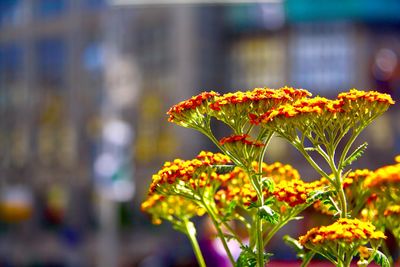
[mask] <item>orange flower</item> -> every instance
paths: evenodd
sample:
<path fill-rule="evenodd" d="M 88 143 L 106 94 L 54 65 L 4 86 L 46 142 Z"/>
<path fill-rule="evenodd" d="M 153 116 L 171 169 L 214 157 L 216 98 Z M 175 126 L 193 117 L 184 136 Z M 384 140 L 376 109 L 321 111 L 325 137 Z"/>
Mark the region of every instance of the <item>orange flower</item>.
<path fill-rule="evenodd" d="M 239 142 L 243 144 L 257 147 L 261 147 L 266 146 L 262 143 L 257 141 L 253 141 L 249 140 L 250 136 L 246 134 L 243 134 L 239 135 L 230 135 L 232 136 L 222 138 L 219 142 L 222 146 L 223 145 L 227 143 L 232 143 Z"/>
<path fill-rule="evenodd" d="M 181 102 L 171 107 L 167 113 L 169 116 L 168 121 L 177 123 L 182 126 L 186 127 L 192 123 L 192 121 L 196 121 L 202 118 L 201 116 L 207 111 L 207 106 L 208 101 L 210 101 L 215 97 L 219 95 L 218 93 L 212 91 L 210 92 L 203 92 L 187 100 Z"/>
<path fill-rule="evenodd" d="M 348 92 L 341 93 L 338 95 L 338 99 L 342 99 L 346 102 L 362 101 L 366 101 L 371 103 L 376 102 L 378 102 L 391 105 L 395 104 L 390 95 L 381 93 L 374 91 L 360 91 L 356 89 L 352 89 Z"/>
<path fill-rule="evenodd" d="M 394 165 L 390 165 L 382 167 L 374 171 L 374 173 L 366 179 L 364 185 L 369 188 L 376 187 L 384 186 L 390 184 L 395 184 L 400 183 L 400 164 L 396 164 Z"/>
<path fill-rule="evenodd" d="M 173 195 L 165 196 L 158 194 L 153 194 L 148 196 L 146 200 L 141 204 L 141 210 L 151 215 L 153 224 L 161 224 L 162 219 L 167 220 L 174 223 L 183 219 L 189 219 L 195 216 L 201 216 L 205 214 L 205 210 L 193 202 L 184 198 L 180 196 Z"/>
<path fill-rule="evenodd" d="M 384 216 L 400 215 L 400 205 L 392 205 L 388 207 L 387 207 L 384 212 Z"/>
<path fill-rule="evenodd" d="M 302 115 L 311 114 L 324 114 L 324 112 L 328 112 L 334 114 L 341 112 L 343 112 L 342 107 L 342 103 L 337 100 L 331 100 L 321 97 L 316 97 L 308 99 L 301 99 L 295 102 L 282 105 L 274 109 L 272 109 L 258 117 L 253 117 L 251 121 L 253 124 L 266 123 L 270 122 L 277 118 L 290 118 L 297 117 Z"/>
<path fill-rule="evenodd" d="M 172 162 L 166 162 L 159 172 L 153 176 L 152 182 L 150 186 L 150 194 L 155 192 L 158 187 L 169 184 L 169 185 L 173 185 L 179 182 L 184 182 L 193 187 L 195 183 L 196 184 L 201 187 L 205 186 L 207 178 L 215 178 L 211 175 L 210 177 L 200 175 L 194 179 L 194 175 L 197 170 L 201 167 L 205 167 L 218 164 L 227 164 L 231 162 L 228 157 L 220 153 L 215 153 L 202 151 L 195 159 L 189 160 L 176 159 Z"/>
<path fill-rule="evenodd" d="M 229 93 L 216 97 L 214 101 L 210 105 L 211 115 L 233 128 L 236 134 L 242 134 L 244 128 L 248 126 L 249 119 L 264 113 L 270 109 L 278 106 L 284 103 L 294 101 L 297 99 L 311 95 L 308 91 L 301 89 L 296 89 L 288 87 L 284 87 L 279 89 L 257 88 L 251 91 L 243 92 L 239 91 L 234 93 Z"/>
<path fill-rule="evenodd" d="M 281 181 L 299 180 L 300 176 L 299 172 L 295 168 L 288 164 L 283 164 L 280 162 L 275 162 L 270 164 L 262 163 L 262 167 L 261 170 L 263 177 L 270 177 L 275 181 L 273 182 L 278 183 Z M 257 172 L 258 170 L 258 163 L 254 161 L 252 164 L 253 169 Z"/>
<path fill-rule="evenodd" d="M 372 223 L 368 222 L 361 221 L 357 219 L 350 219 L 342 218 L 330 225 L 313 228 L 304 235 L 299 238 L 299 242 L 303 245 L 309 245 L 313 246 L 319 244 L 324 244 L 324 246 L 329 246 L 329 243 L 337 243 L 343 242 L 348 243 L 359 242 L 360 244 L 364 244 L 371 240 L 376 240 L 385 239 L 386 237 L 383 232 L 375 230 L 375 227 Z"/>
<path fill-rule="evenodd" d="M 288 181 L 282 180 L 275 186 L 275 190 L 273 194 L 278 200 L 282 202 L 286 202 L 288 205 L 292 207 L 306 203 L 311 194 L 317 190 L 323 189 L 326 185 L 320 181 L 316 181 L 308 183 L 299 179 L 297 180 L 292 180 Z"/>

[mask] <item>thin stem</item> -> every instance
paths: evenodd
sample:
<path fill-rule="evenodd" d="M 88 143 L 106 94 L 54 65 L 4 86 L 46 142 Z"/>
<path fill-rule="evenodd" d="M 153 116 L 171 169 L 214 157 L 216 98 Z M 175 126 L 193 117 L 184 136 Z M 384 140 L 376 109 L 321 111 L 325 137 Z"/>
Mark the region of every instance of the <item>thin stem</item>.
<path fill-rule="evenodd" d="M 332 183 L 333 183 L 333 181 L 326 172 L 322 170 L 319 166 L 312 158 L 304 149 L 300 143 L 300 145 L 296 144 L 295 146 L 302 154 L 305 158 L 311 165 L 321 176 L 326 178 L 327 179 Z"/>
<path fill-rule="evenodd" d="M 261 180 L 262 176 L 262 165 L 266 149 L 273 135 L 273 131 L 267 134 L 264 140 L 264 146 L 259 158 L 258 163 L 258 174 L 253 176 L 253 186 L 257 193 L 259 201 L 261 206 L 264 204 L 263 187 Z M 256 222 L 255 220 L 257 235 L 257 266 L 264 267 L 264 252 L 263 229 L 263 225 L 261 216 L 256 216 Z"/>
<path fill-rule="evenodd" d="M 223 233 L 220 227 L 215 214 L 214 213 L 212 209 L 210 209 L 208 205 L 203 201 L 203 204 L 207 211 L 217 231 L 218 236 L 220 239 L 226 252 L 229 259 L 233 267 L 235 265 L 235 261 L 233 257 L 226 241 Z"/>
<path fill-rule="evenodd" d="M 260 216 L 256 216 L 256 222 L 257 240 L 257 266 L 260 267 L 264 267 L 264 246 L 262 234 L 263 232 L 262 221 Z"/>
<path fill-rule="evenodd" d="M 198 242 L 196 238 L 196 230 L 192 222 L 185 220 L 184 223 L 186 235 L 187 235 L 189 239 L 191 244 L 198 263 L 200 267 L 206 267 L 205 261 L 199 246 Z"/>
<path fill-rule="evenodd" d="M 338 168 L 341 172 L 344 167 L 343 164 L 350 149 L 355 140 L 361 132 L 365 127 L 361 127 L 353 131 L 353 132 L 349 140 L 346 144 L 343 150 L 338 164 Z"/>

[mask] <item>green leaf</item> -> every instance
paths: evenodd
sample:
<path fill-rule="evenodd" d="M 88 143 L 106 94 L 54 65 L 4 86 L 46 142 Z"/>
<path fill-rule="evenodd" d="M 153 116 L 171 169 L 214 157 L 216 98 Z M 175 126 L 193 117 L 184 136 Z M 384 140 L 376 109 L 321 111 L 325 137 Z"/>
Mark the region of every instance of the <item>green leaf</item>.
<path fill-rule="evenodd" d="M 309 263 L 314 256 L 315 254 L 315 252 L 311 251 L 310 251 L 306 253 L 302 259 L 302 262 L 301 267 L 305 267 L 308 266 Z"/>
<path fill-rule="evenodd" d="M 307 151 L 314 151 L 317 149 L 313 147 L 305 147 L 304 150 Z"/>
<path fill-rule="evenodd" d="M 312 192 L 308 198 L 307 198 L 306 202 L 310 204 L 314 203 L 315 201 L 320 200 L 327 199 L 332 193 L 332 191 L 330 190 L 317 190 L 313 192 Z"/>
<path fill-rule="evenodd" d="M 258 212 L 258 216 L 262 219 L 272 224 L 276 224 L 278 222 L 279 218 L 279 214 L 275 212 L 272 208 L 267 205 L 262 205 L 264 206 L 259 207 Z"/>
<path fill-rule="evenodd" d="M 225 217 L 230 216 L 233 212 L 235 209 L 237 205 L 237 202 L 238 201 L 234 200 L 230 202 L 226 210 L 226 213 Z"/>
<path fill-rule="evenodd" d="M 305 255 L 304 246 L 302 246 L 298 240 L 288 235 L 284 235 L 286 236 L 283 236 L 283 240 L 286 244 L 294 249 L 298 257 L 302 259 L 304 256 Z"/>
<path fill-rule="evenodd" d="M 376 250 L 375 254 L 373 259 L 375 262 L 376 263 L 382 267 L 390 267 L 390 262 L 386 255 L 381 252 L 378 250 Z M 373 252 L 373 249 L 369 249 L 369 250 Z"/>
<path fill-rule="evenodd" d="M 269 192 L 273 192 L 274 190 L 274 182 L 272 178 L 270 177 L 263 177 L 261 180 L 261 181 L 263 185 L 263 187 L 267 188 Z"/>
<path fill-rule="evenodd" d="M 264 205 L 269 205 L 273 204 L 276 200 L 276 198 L 272 196 L 268 198 L 264 201 Z"/>
<path fill-rule="evenodd" d="M 248 247 L 243 245 L 242 250 L 236 262 L 235 267 L 255 267 L 257 264 L 257 257 L 255 253 Z"/>
<path fill-rule="evenodd" d="M 311 251 L 306 252 L 304 246 L 302 246 L 298 240 L 293 238 L 288 235 L 285 235 L 283 238 L 284 242 L 289 246 L 293 248 L 296 252 L 297 257 L 301 259 L 302 261 L 301 267 L 304 267 L 308 265 L 308 264 L 314 256 L 315 254 L 315 252 Z"/>
<path fill-rule="evenodd" d="M 253 202 L 251 203 L 250 204 L 247 209 L 257 208 L 261 206 L 257 203 L 259 202 Z"/>
<path fill-rule="evenodd" d="M 368 145 L 365 141 L 364 143 L 354 150 L 352 154 L 346 158 L 341 167 L 343 168 L 349 165 L 356 160 L 361 157 L 364 152 L 366 149 Z"/>
<path fill-rule="evenodd" d="M 253 267 L 257 266 L 257 256 L 255 252 L 251 250 L 248 246 L 243 246 L 241 247 L 242 251 L 235 264 L 235 267 Z M 264 265 L 268 262 L 270 258 L 273 254 L 269 253 L 264 253 Z"/>
<path fill-rule="evenodd" d="M 225 174 L 230 172 L 234 170 L 233 169 L 237 166 L 233 165 L 213 165 L 212 167 L 214 168 L 217 174 Z"/>

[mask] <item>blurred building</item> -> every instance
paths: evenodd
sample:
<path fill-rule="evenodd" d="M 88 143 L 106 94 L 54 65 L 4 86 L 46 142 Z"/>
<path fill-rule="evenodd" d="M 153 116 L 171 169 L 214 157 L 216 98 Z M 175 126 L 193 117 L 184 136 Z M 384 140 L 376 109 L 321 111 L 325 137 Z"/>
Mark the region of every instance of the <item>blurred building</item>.
<path fill-rule="evenodd" d="M 163 161 L 179 157 L 192 157 L 201 149 L 215 149 L 197 133 L 167 123 L 165 113 L 170 106 L 201 91 L 214 90 L 222 92 L 268 86 L 273 88 L 288 85 L 305 88 L 316 94 L 331 96 L 349 88 L 374 89 L 391 94 L 399 102 L 400 97 L 400 3 L 395 0 L 346 1 L 341 5 L 322 0 L 317 6 L 312 0 L 267 1 L 261 4 L 211 5 L 122 5 L 122 1 L 90 0 L 2 0 L 0 4 L 0 165 L 1 200 L 4 205 L 0 220 L 0 265 L 30 266 L 55 262 L 66 267 L 69 259 L 74 266 L 96 266 L 96 237 L 100 227 L 96 194 L 98 185 L 111 189 L 117 180 L 128 179 L 133 187 L 132 196 L 115 207 L 121 246 L 117 253 L 121 264 L 139 261 L 156 247 L 161 234 L 147 234 L 153 230 L 139 210 L 139 204 L 146 192 L 151 176 Z M 399 108 L 394 107 L 392 111 L 369 129 L 371 148 L 361 165 L 372 168 L 390 162 L 400 150 Z M 104 141 L 104 128 L 110 122 L 119 121 L 130 129 L 129 141 L 120 152 L 127 160 L 110 175 L 110 182 L 99 181 L 95 168 L 99 155 L 108 149 Z M 285 159 L 294 163 L 299 156 L 279 141 L 272 144 L 271 160 Z"/>

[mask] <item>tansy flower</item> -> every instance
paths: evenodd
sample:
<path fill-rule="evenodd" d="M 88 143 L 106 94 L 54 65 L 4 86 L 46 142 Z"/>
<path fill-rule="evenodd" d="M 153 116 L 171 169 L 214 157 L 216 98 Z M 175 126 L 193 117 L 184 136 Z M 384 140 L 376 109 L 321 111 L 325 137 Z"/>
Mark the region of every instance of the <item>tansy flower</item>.
<path fill-rule="evenodd" d="M 400 205 L 392 205 L 386 208 L 384 212 L 384 216 L 388 216 L 395 215 L 399 216 L 400 214 Z"/>
<path fill-rule="evenodd" d="M 215 199 L 221 206 L 227 205 L 234 200 L 241 206 L 247 206 L 257 201 L 257 195 L 252 185 L 248 174 L 243 169 L 236 167 L 232 172 L 219 176 L 219 180 L 224 180 L 220 189 L 217 191 Z M 290 165 L 277 162 L 270 164 L 262 163 L 262 177 L 266 177 L 270 178 L 275 182 L 296 180 L 301 181 L 298 171 Z M 259 172 L 257 162 L 253 162 L 252 165 L 254 172 Z M 271 192 L 269 192 L 267 188 L 264 188 L 264 197 L 271 196 Z"/>
<path fill-rule="evenodd" d="M 400 163 L 400 155 L 397 155 L 395 158 L 395 162 Z"/>
<path fill-rule="evenodd" d="M 374 171 L 374 173 L 368 177 L 365 181 L 364 185 L 368 188 L 384 186 L 387 186 L 391 184 L 395 184 L 396 187 L 398 187 L 398 183 L 400 183 L 400 164 L 396 164 L 394 165 L 390 165 L 382 167 Z"/>
<path fill-rule="evenodd" d="M 368 125 L 372 120 L 382 114 L 393 102 L 389 95 L 382 94 L 375 92 L 366 92 L 353 89 L 351 92 L 339 94 L 338 99 L 332 100 L 321 97 L 307 98 L 301 99 L 292 103 L 287 103 L 273 108 L 261 115 L 252 117 L 250 121 L 253 124 L 261 124 L 265 128 L 274 131 L 291 142 L 297 140 L 298 131 L 305 135 L 313 143 L 317 144 L 323 140 L 332 144 L 340 142 L 340 138 L 346 134 L 352 127 L 362 129 Z M 331 137 L 328 133 L 335 133 Z"/>
<path fill-rule="evenodd" d="M 304 235 L 299 238 L 299 242 L 307 247 L 309 246 L 314 247 L 312 246 L 319 245 L 330 246 L 330 244 L 335 244 L 344 242 L 348 244 L 353 243 L 365 244 L 372 240 L 378 240 L 385 239 L 386 237 L 383 232 L 375 230 L 375 227 L 372 223 L 368 222 L 361 221 L 357 219 L 351 219 L 341 218 L 332 224 L 327 226 L 316 227 L 311 229 Z"/>
<path fill-rule="evenodd" d="M 227 154 L 231 156 L 235 159 L 241 163 L 246 166 L 250 165 L 251 163 L 259 158 L 263 150 L 262 148 L 266 145 L 261 142 L 253 140 L 251 140 L 249 135 L 243 134 L 239 135 L 230 135 L 232 136 L 222 138 L 219 142 L 222 147 L 227 151 Z"/>
<path fill-rule="evenodd" d="M 279 201 L 287 203 L 288 205 L 292 207 L 306 203 L 308 198 L 317 190 L 322 190 L 325 186 L 324 182 L 319 181 L 309 182 L 305 182 L 299 179 L 293 180 L 287 181 L 283 180 L 277 183 L 275 187 L 273 194 L 277 199 Z"/>
<path fill-rule="evenodd" d="M 208 103 L 215 97 L 219 95 L 218 93 L 212 91 L 210 92 L 203 92 L 187 100 L 181 102 L 171 107 L 167 113 L 169 116 L 168 121 L 173 122 L 184 127 L 193 127 L 195 128 L 200 126 L 204 126 L 203 123 L 204 115 L 208 110 Z"/>
<path fill-rule="evenodd" d="M 201 216 L 205 214 L 205 210 L 193 202 L 184 198 L 180 196 L 173 195 L 165 196 L 158 194 L 153 194 L 148 196 L 146 200 L 141 204 L 141 210 L 151 215 L 152 217 L 152 222 L 155 224 L 160 224 L 163 220 L 167 220 L 172 223 L 176 223 L 184 219 L 188 220 L 195 216 Z"/>
<path fill-rule="evenodd" d="M 349 114 L 349 119 L 353 118 L 354 123 L 358 123 L 367 124 L 387 110 L 389 106 L 395 103 L 392 99 L 390 95 L 381 93 L 374 91 L 360 91 L 352 88 L 349 92 L 340 93 L 337 98 L 343 102 L 343 110 Z"/>
<path fill-rule="evenodd" d="M 252 91 L 229 93 L 216 97 L 214 101 L 210 104 L 211 112 L 210 114 L 219 120 L 230 126 L 234 130 L 235 134 L 242 134 L 248 125 L 249 119 L 250 117 L 259 115 L 265 112 L 271 108 L 287 102 L 311 95 L 308 91 L 301 89 L 296 89 L 288 87 L 284 87 L 279 89 L 260 88 L 256 88 Z"/>
<path fill-rule="evenodd" d="M 273 179 L 275 183 L 285 180 L 285 181 L 296 180 L 300 179 L 300 175 L 298 171 L 292 166 L 288 164 L 283 164 L 280 162 L 275 162 L 270 164 L 262 163 L 262 169 L 261 167 L 262 176 L 265 177 L 269 177 Z M 252 167 L 257 173 L 259 170 L 258 163 L 256 161 L 252 162 Z"/>
<path fill-rule="evenodd" d="M 152 182 L 150 186 L 150 193 L 154 193 L 158 188 L 167 186 L 167 189 L 175 189 L 178 184 L 180 188 L 190 185 L 191 189 L 196 189 L 196 187 L 203 187 L 205 186 L 218 176 L 214 171 L 206 175 L 199 173 L 195 176 L 196 171 L 202 168 L 220 164 L 222 165 L 231 163 L 230 158 L 220 153 L 215 153 L 202 151 L 195 159 L 189 160 L 176 159 L 172 162 L 166 162 L 159 172 L 152 177 Z"/>

